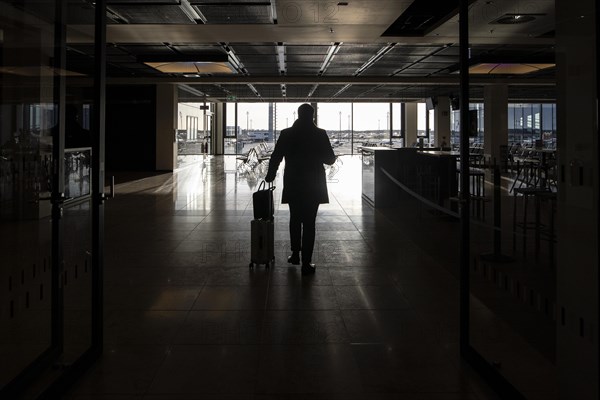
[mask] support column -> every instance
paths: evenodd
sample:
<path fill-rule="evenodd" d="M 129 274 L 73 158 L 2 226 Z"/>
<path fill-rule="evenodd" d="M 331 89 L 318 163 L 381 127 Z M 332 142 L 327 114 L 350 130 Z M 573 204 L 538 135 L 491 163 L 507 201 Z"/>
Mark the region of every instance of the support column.
<path fill-rule="evenodd" d="M 168 84 L 158 84 L 156 87 L 156 171 L 172 171 L 176 168 L 177 156 L 176 129 L 177 123 L 177 116 L 178 98 L 176 85 Z"/>
<path fill-rule="evenodd" d="M 214 130 L 214 155 L 220 155 L 224 154 L 224 120 L 224 116 L 225 103 L 214 103 L 214 114 L 213 118 Z"/>
<path fill-rule="evenodd" d="M 405 147 L 412 147 L 413 143 L 417 143 L 417 103 L 405 103 L 405 120 L 403 121 L 405 129 Z"/>
<path fill-rule="evenodd" d="M 450 120 L 450 99 L 446 96 L 441 96 L 437 98 L 437 104 L 434 110 L 434 143 L 435 147 L 440 147 L 445 143 L 444 147 L 450 146 L 450 129 L 451 125 Z"/>
<path fill-rule="evenodd" d="M 508 146 L 508 89 L 507 85 L 490 85 L 484 87 L 484 154 L 501 164 L 501 146 Z"/>
<path fill-rule="evenodd" d="M 559 398 L 564 399 L 598 399 L 599 393 L 599 271 L 599 187 L 598 86 L 598 31 L 597 0 L 556 0 L 557 117 L 557 140 L 559 183 L 557 217 L 558 223 L 557 252 L 557 363 L 559 387 Z"/>

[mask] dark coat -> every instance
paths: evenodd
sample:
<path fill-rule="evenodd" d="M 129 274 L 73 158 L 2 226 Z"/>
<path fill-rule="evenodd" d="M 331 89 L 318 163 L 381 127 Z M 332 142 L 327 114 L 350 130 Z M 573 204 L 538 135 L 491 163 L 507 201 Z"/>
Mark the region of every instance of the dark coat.
<path fill-rule="evenodd" d="M 295 121 L 292 127 L 282 130 L 270 159 L 268 172 L 265 179 L 269 182 L 274 180 L 278 168 L 283 158 L 285 158 L 284 185 L 282 196 L 282 203 L 287 203 L 299 201 L 317 203 L 329 203 L 324 164 L 332 165 L 336 158 L 325 130 L 319 128 L 310 120 L 300 120 Z"/>

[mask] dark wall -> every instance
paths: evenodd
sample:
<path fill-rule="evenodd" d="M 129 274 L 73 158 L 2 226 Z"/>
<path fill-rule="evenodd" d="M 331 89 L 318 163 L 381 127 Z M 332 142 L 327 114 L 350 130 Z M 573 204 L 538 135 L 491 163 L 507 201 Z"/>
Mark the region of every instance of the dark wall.
<path fill-rule="evenodd" d="M 107 86 L 106 93 L 106 171 L 155 171 L 156 146 L 156 86 L 146 86 L 130 85 L 128 86 Z"/>

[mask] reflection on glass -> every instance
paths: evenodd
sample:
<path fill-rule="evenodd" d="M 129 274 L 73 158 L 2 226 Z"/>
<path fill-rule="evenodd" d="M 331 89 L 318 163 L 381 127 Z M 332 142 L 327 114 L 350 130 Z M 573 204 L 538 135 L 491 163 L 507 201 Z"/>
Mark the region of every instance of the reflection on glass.
<path fill-rule="evenodd" d="M 53 74 L 49 61 L 54 55 L 52 12 L 42 18 L 31 16 L 42 8 L 39 3 L 24 0 L 19 2 L 0 2 L 0 30 L 2 37 L 2 54 L 0 66 L 4 71 L 0 75 L 0 218 L 1 255 L 0 282 L 3 282 L 0 294 L 0 388 L 10 381 L 50 347 L 51 311 L 51 234 L 50 203 L 47 199 L 53 186 L 51 181 L 52 165 L 52 136 L 56 118 L 53 94 Z M 45 3 L 53 11 L 53 0 Z M 32 60 L 39 60 L 40 65 L 31 64 Z M 27 64 L 27 74 L 19 73 L 25 70 Z"/>
<path fill-rule="evenodd" d="M 530 149 L 525 156 L 515 156 L 515 160 L 495 167 L 489 159 L 481 162 L 471 157 L 473 175 L 471 179 L 472 200 L 471 251 L 471 314 L 470 333 L 472 346 L 522 393 L 536 392 L 541 398 L 556 399 L 556 280 L 555 227 L 557 204 L 556 161 L 554 152 L 546 149 Z M 534 114 L 529 113 L 532 128 L 535 123 Z M 528 124 L 526 116 L 523 121 Z"/>
<path fill-rule="evenodd" d="M 91 165 L 92 161 L 91 154 L 91 148 L 86 149 L 69 149 L 65 150 L 65 194 L 66 198 L 73 198 L 73 199 L 89 195 L 90 193 L 91 175 Z"/>

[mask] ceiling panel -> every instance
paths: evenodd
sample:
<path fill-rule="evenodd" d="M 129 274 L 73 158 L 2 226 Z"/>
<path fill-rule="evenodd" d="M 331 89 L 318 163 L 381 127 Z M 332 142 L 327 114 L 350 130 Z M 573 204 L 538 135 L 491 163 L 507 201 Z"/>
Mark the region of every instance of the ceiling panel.
<path fill-rule="evenodd" d="M 179 6 L 175 5 L 147 4 L 139 5 L 121 4 L 117 4 L 109 7 L 125 19 L 128 23 L 135 24 L 196 24 L 196 22 L 185 13 Z"/>
<path fill-rule="evenodd" d="M 230 50 L 230 60 L 238 58 L 250 76 L 281 77 L 277 45 L 283 45 L 287 77 L 302 76 L 318 79 L 320 70 L 333 44 L 342 43 L 322 75 L 329 77 L 346 77 L 351 80 L 356 71 L 383 49 L 390 49 L 368 68 L 361 72 L 361 76 L 387 78 L 397 72 L 398 77 L 449 76 L 448 67 L 457 67 L 459 54 L 456 16 L 425 37 L 380 37 L 414 0 L 355 0 L 336 15 L 337 21 L 331 25 L 314 21 L 310 3 L 289 0 L 189 0 L 191 8 L 179 0 L 108 0 L 110 8 L 118 14 L 112 21 L 121 23 L 109 26 L 109 30 L 121 31 L 107 48 L 108 76 L 154 77 L 168 76 L 135 61 L 146 55 L 194 55 L 216 51 L 221 54 Z M 470 47 L 473 59 L 486 56 L 508 59 L 554 56 L 552 39 L 539 40 L 534 32 L 524 40 L 485 40 L 477 36 Z M 353 85 L 332 101 L 346 101 L 353 99 L 383 99 L 447 94 L 451 90 L 457 91 L 456 87 L 443 85 L 417 86 L 388 86 Z M 226 98 L 229 94 L 247 100 L 260 101 L 246 84 L 196 85 L 213 98 Z M 68 64 L 81 71 L 92 71 L 94 46 L 77 42 L 68 53 Z M 91 0 L 69 0 L 69 14 L 77 15 L 80 23 L 90 23 L 93 9 Z M 304 99 L 313 88 L 313 84 L 286 84 L 287 98 Z M 328 100 L 344 86 L 319 84 L 310 98 Z M 541 98 L 554 95 L 554 89 L 543 88 L 511 89 L 512 96 L 526 96 L 530 93 Z M 255 85 L 262 94 L 282 98 L 280 85 Z M 301 21 L 292 22 L 283 12 L 297 6 L 304 11 Z M 554 68 L 518 78 L 555 77 Z M 511 28 L 522 39 L 525 27 L 509 27 L 502 31 L 508 39 Z M 276 4 L 278 15 L 278 24 L 274 24 L 272 13 Z M 43 0 L 30 0 L 22 7 L 31 7 Z M 479 0 L 476 7 L 488 7 L 490 2 Z M 153 24 L 146 32 L 140 23 Z M 210 27 L 202 25 L 201 17 L 205 18 Z M 490 24 L 481 22 L 479 31 Z M 481 88 L 474 88 L 472 93 L 482 93 Z M 243 76 L 234 74 L 232 81 Z M 555 26 L 549 26 L 545 31 L 553 30 Z"/>
<path fill-rule="evenodd" d="M 263 55 L 268 54 L 277 55 L 277 50 L 275 44 L 246 44 L 230 43 L 229 46 L 237 55 Z"/>
<path fill-rule="evenodd" d="M 297 55 L 320 55 L 325 56 L 327 53 L 330 47 L 329 45 L 292 45 L 286 44 L 286 54 Z"/>

